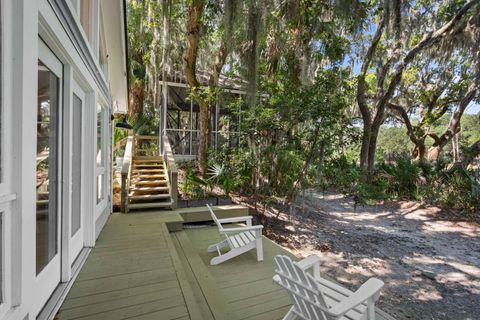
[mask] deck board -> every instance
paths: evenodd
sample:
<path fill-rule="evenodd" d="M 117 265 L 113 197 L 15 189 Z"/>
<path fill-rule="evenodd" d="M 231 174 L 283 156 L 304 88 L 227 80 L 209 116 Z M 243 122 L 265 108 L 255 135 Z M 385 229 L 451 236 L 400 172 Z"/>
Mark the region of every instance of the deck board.
<path fill-rule="evenodd" d="M 113 214 L 98 238 L 97 242 L 60 309 L 57 315 L 57 320 L 79 319 L 83 320 L 102 319 L 193 319 L 189 313 L 186 300 L 190 299 L 185 293 L 180 281 L 181 273 L 175 262 L 171 248 L 168 243 L 171 239 L 165 224 L 167 222 L 175 221 L 175 215 L 168 213 L 164 215 L 156 213 L 126 215 L 122 214 Z M 182 219 L 177 214 L 177 219 Z"/>
<path fill-rule="evenodd" d="M 290 308 L 291 302 L 286 292 L 273 282 L 274 268 L 273 257 L 278 254 L 288 255 L 298 260 L 283 248 L 264 237 L 263 243 L 264 249 L 264 261 L 257 263 L 255 249 L 219 265 L 209 266 L 210 259 L 214 257 L 216 253 L 209 253 L 205 250 L 209 245 L 222 240 L 216 227 L 208 227 L 209 228 L 190 229 L 172 234 L 180 243 L 186 257 L 200 285 L 208 303 L 213 312 L 216 319 L 250 319 L 265 320 L 282 319 Z M 379 310 L 376 315 L 378 320 L 392 319 Z M 215 306 L 220 303 L 225 306 Z"/>
<path fill-rule="evenodd" d="M 103 230 L 58 313 L 56 319 L 61 320 L 127 319 L 140 320 L 160 319 L 207 320 L 238 320 L 243 319 L 270 320 L 283 318 L 291 305 L 289 297 L 283 289 L 272 282 L 274 272 L 273 257 L 277 254 L 291 255 L 281 247 L 266 238 L 264 240 L 264 262 L 256 262 L 256 251 L 249 252 L 216 266 L 209 266 L 210 259 L 216 255 L 206 251 L 208 245 L 220 241 L 221 237 L 215 227 L 192 229 L 169 233 L 166 223 L 182 224 L 183 218 L 176 212 L 152 212 L 131 214 L 113 214 Z M 379 320 L 391 319 L 380 312 L 376 315 Z"/>

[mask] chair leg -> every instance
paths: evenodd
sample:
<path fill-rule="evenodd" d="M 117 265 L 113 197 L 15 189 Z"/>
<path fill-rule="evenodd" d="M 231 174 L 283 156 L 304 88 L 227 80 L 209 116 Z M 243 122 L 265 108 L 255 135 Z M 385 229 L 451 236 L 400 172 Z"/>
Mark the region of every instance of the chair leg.
<path fill-rule="evenodd" d="M 257 260 L 258 261 L 263 261 L 263 245 L 262 238 L 261 234 L 259 235 L 257 235 L 256 242 Z"/>
<path fill-rule="evenodd" d="M 295 320 L 297 317 L 293 310 L 294 310 L 294 309 L 293 305 L 289 310 L 287 314 L 284 316 L 283 320 Z"/>
<path fill-rule="evenodd" d="M 367 319 L 370 320 L 375 320 L 375 304 L 373 298 L 372 298 L 367 301 Z"/>

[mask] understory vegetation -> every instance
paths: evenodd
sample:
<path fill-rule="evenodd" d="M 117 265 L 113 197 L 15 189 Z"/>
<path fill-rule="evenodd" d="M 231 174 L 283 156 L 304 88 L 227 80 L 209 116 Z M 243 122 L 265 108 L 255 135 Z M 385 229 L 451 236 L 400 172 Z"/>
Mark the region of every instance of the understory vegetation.
<path fill-rule="evenodd" d="M 177 1 L 131 0 L 127 2 L 129 22 L 130 100 L 129 116 L 139 134 L 158 134 L 159 118 L 155 115 L 162 103 L 162 81 L 173 81 L 180 73 L 189 88 L 189 96 L 198 110 L 199 125 L 197 162 L 185 166 L 182 192 L 197 198 L 217 185 L 227 195 L 234 192 L 282 203 L 286 209 L 303 189 L 326 190 L 332 188 L 354 197 L 357 204 L 400 199 L 409 199 L 451 208 L 468 216 L 480 213 L 479 159 L 480 149 L 480 114 L 468 114 L 480 104 L 480 0 L 404 1 L 329 1 L 225 0 L 221 1 L 199 0 Z M 210 120 L 215 112 L 216 100 L 225 102 L 219 135 L 226 143 L 214 145 Z M 224 76 L 239 85 L 246 92 L 233 100 L 220 80 Z"/>

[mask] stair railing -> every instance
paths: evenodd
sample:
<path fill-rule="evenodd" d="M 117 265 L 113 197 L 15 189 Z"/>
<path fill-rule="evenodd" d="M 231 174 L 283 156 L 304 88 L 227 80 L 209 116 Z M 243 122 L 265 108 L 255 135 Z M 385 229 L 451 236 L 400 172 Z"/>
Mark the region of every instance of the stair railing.
<path fill-rule="evenodd" d="M 156 156 L 160 155 L 159 146 L 158 136 L 135 136 L 135 156 Z"/>
<path fill-rule="evenodd" d="M 168 177 L 170 184 L 170 193 L 172 204 L 172 210 L 175 210 L 177 208 L 178 198 L 178 175 L 176 166 L 175 161 L 169 139 L 167 135 L 164 135 L 163 140 L 163 155 L 164 161 L 167 167 L 167 171 Z"/>
<path fill-rule="evenodd" d="M 132 135 L 128 135 L 124 155 L 123 163 L 121 171 L 121 211 L 128 214 L 128 193 L 130 180 L 131 170 L 131 166 L 133 157 L 135 141 L 135 137 Z"/>

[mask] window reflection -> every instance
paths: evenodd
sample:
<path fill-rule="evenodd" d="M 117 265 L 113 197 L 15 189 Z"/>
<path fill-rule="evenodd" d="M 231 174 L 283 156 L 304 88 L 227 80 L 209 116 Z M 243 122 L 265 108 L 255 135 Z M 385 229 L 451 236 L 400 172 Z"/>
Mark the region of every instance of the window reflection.
<path fill-rule="evenodd" d="M 52 72 L 40 61 L 38 61 L 38 83 L 37 106 L 37 154 L 36 161 L 37 165 L 36 170 L 36 267 L 37 275 L 53 258 L 57 252 L 57 172 L 58 120 L 58 107 L 59 85 L 59 78 Z"/>
<path fill-rule="evenodd" d="M 97 176 L 97 204 L 101 202 L 103 200 L 104 196 L 105 179 L 104 181 L 105 174 L 102 174 Z"/>
<path fill-rule="evenodd" d="M 97 105 L 97 159 L 96 157 L 97 163 L 97 167 L 102 167 L 104 164 L 104 160 L 102 154 L 103 145 L 102 147 L 103 140 L 103 131 L 104 129 L 102 125 L 103 121 L 103 110 L 100 105 Z"/>

